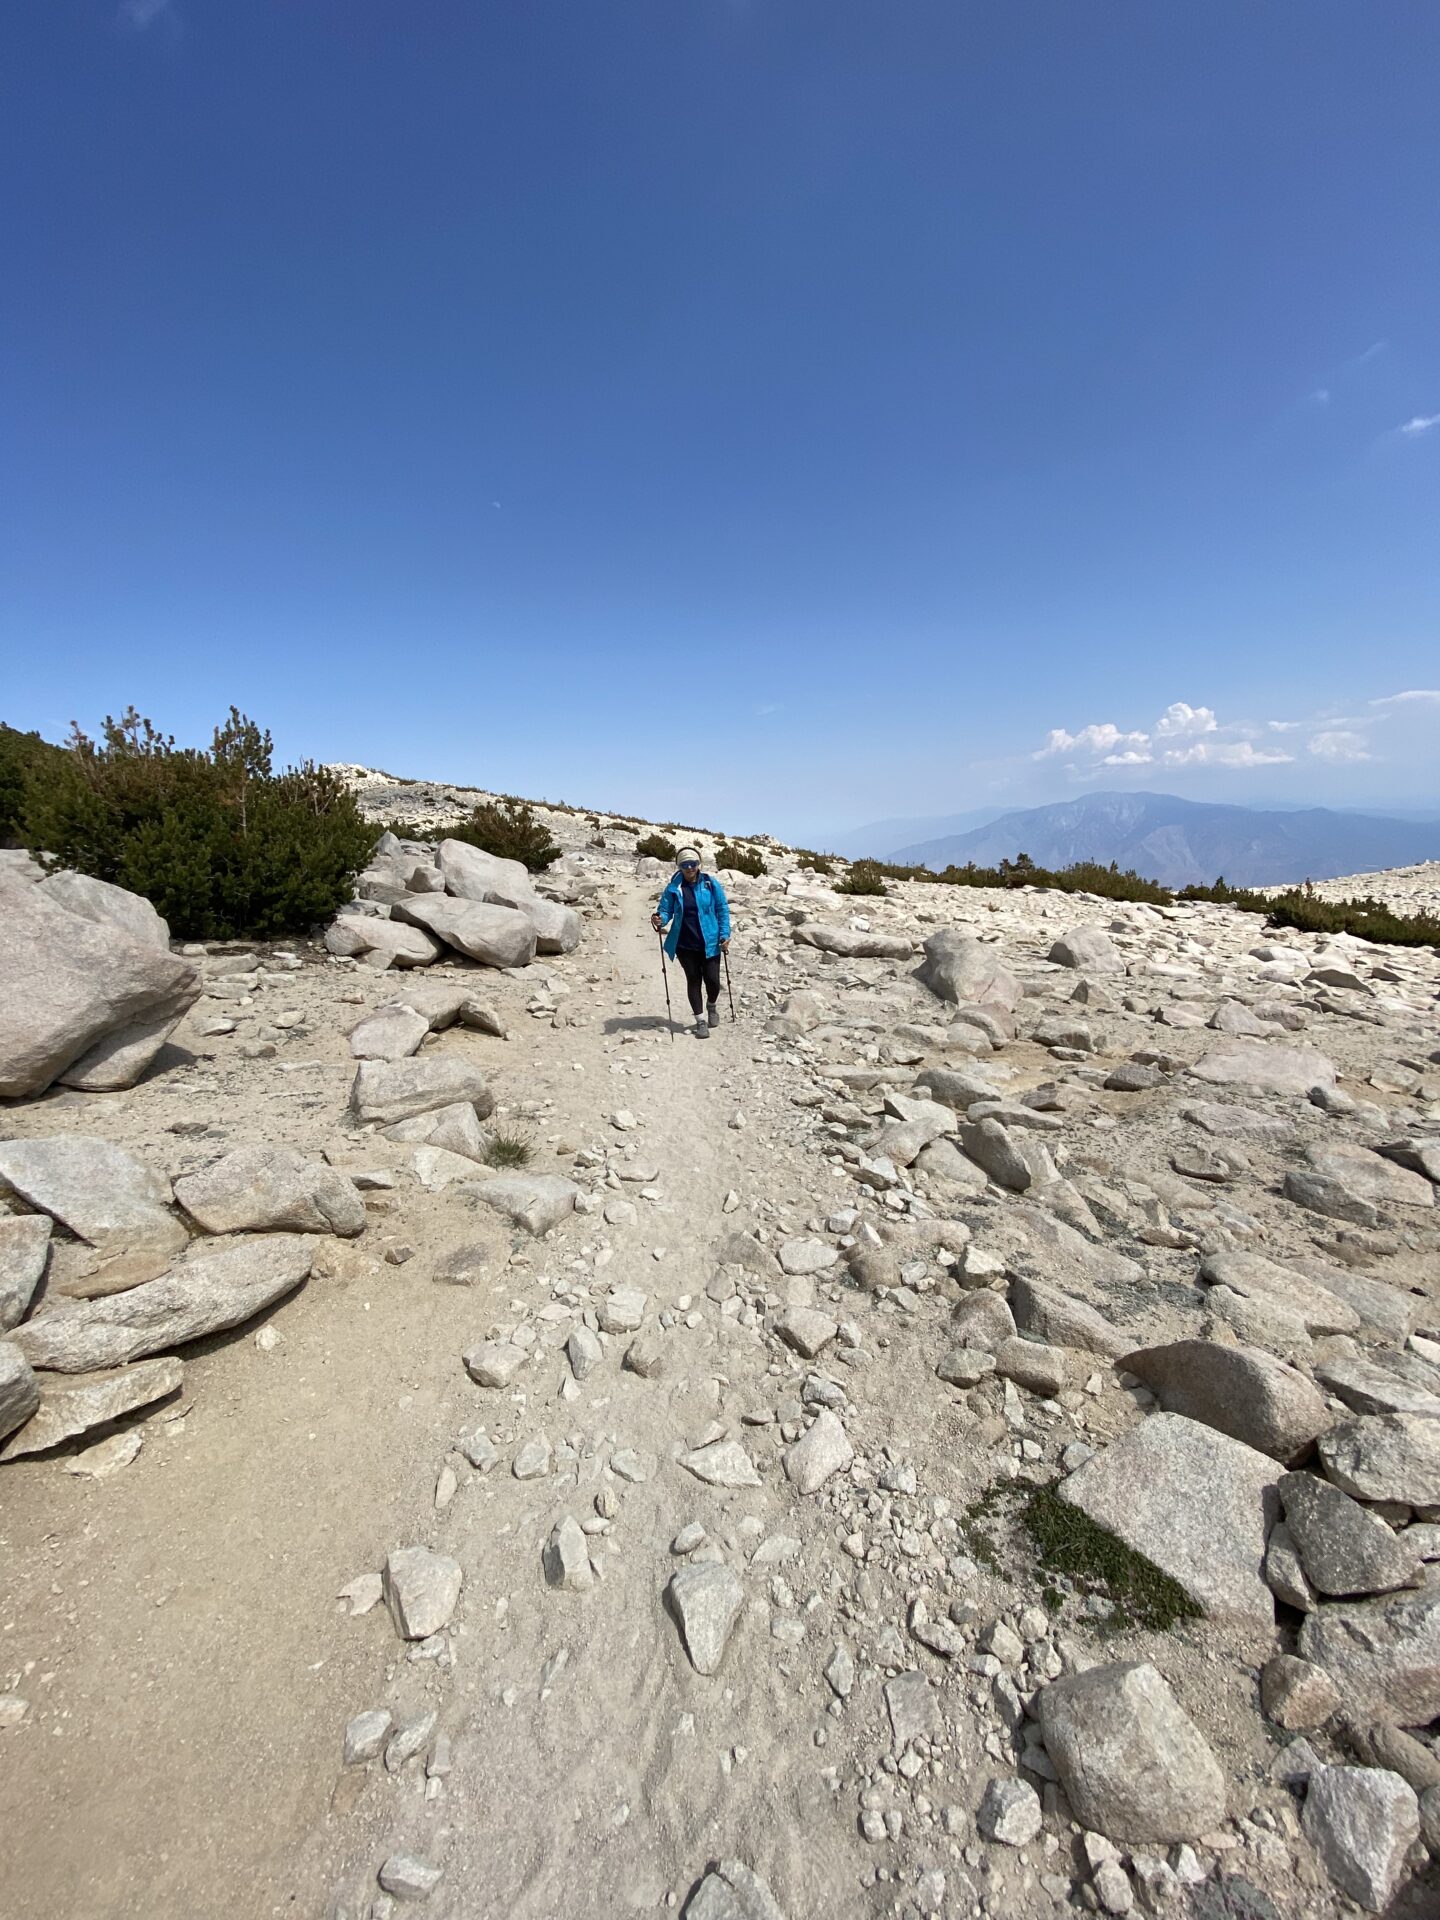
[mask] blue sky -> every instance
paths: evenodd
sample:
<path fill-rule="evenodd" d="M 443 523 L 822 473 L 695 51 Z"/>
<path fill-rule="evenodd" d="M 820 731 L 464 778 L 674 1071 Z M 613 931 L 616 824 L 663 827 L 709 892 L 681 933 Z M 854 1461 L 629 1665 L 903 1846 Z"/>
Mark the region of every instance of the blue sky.
<path fill-rule="evenodd" d="M 960 0 L 548 0 L 538 7 L 455 0 L 31 0 L 0 23 L 0 145 L 3 719 L 57 736 L 132 702 L 183 739 L 202 739 L 232 700 L 272 727 L 282 756 L 341 759 L 717 826 L 815 839 L 865 819 L 1063 798 L 1092 786 L 1141 785 L 1201 798 L 1425 806 L 1440 792 L 1440 12 L 1407 4 L 962 4 Z"/>

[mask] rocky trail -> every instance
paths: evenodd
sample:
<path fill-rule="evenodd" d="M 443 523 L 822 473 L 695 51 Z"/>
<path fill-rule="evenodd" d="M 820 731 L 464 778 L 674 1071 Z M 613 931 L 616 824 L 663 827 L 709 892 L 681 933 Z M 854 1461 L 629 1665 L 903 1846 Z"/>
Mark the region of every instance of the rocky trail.
<path fill-rule="evenodd" d="M 194 952 L 195 983 L 171 975 L 144 1076 L 110 1088 L 54 1081 L 0 1109 L 0 1360 L 0 1613 L 0 1912 L 35 1916 L 552 1916 L 684 1912 L 704 1920 L 1137 1911 L 1206 1920 L 1440 1913 L 1440 1042 L 1436 953 L 1270 936 L 1239 912 L 913 886 L 848 900 L 787 861 L 733 886 L 735 1010 L 707 1040 L 667 1023 L 650 910 L 664 874 L 610 835 L 566 854 L 568 901 L 497 900 L 493 874 L 462 893 L 464 858 L 397 844 L 325 942 Z M 496 1168 L 493 1142 L 520 1135 L 529 1163 Z"/>

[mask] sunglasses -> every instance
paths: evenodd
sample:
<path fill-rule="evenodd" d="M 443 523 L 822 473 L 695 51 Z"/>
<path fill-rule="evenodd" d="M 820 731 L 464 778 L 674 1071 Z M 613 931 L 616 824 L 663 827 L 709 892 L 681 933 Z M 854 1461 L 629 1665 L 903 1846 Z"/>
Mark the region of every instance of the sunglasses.
<path fill-rule="evenodd" d="M 681 862 L 682 870 L 689 871 L 693 870 L 698 871 L 700 862 Z"/>

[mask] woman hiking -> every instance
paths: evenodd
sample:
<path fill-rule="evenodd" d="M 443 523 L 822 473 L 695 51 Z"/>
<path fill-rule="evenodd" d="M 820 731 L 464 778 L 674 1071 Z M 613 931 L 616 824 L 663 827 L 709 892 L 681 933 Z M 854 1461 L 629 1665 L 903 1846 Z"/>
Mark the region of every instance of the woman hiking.
<path fill-rule="evenodd" d="M 665 889 L 650 923 L 658 933 L 669 923 L 662 950 L 678 960 L 685 975 L 690 1007 L 696 1019 L 695 1036 L 704 1039 L 719 1022 L 717 1005 L 720 988 L 720 953 L 728 951 L 731 926 L 727 897 L 717 879 L 702 872 L 698 850 L 684 846 L 678 852 L 678 870 Z M 708 1002 L 708 1023 L 702 1008 L 702 982 Z"/>

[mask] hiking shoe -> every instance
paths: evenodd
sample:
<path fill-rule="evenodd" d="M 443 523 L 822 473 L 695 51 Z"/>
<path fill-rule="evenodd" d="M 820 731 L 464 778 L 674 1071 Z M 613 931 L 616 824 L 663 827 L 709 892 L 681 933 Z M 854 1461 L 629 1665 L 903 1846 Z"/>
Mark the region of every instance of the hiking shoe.
<path fill-rule="evenodd" d="M 711 1029 L 717 1028 L 720 1024 L 720 1014 L 717 1002 L 710 1002 L 708 1008 L 708 1024 Z"/>
<path fill-rule="evenodd" d="M 708 1038 L 709 1029 L 707 1023 L 704 1018 L 697 1018 L 694 1031 L 697 1038 Z"/>

